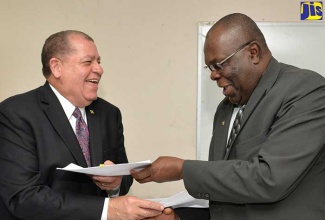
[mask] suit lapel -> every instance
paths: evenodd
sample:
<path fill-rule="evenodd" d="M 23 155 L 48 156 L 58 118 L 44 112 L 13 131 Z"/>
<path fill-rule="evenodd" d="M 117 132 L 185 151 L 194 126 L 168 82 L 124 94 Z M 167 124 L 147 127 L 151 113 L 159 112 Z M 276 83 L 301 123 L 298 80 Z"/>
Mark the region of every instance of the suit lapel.
<path fill-rule="evenodd" d="M 76 137 L 71 127 L 62 107 L 59 101 L 47 82 L 42 88 L 41 86 L 40 93 L 41 107 L 49 119 L 54 128 L 54 129 L 69 149 L 75 159 L 80 166 L 87 167 L 87 165 Z"/>
<path fill-rule="evenodd" d="M 243 128 L 246 122 L 249 118 L 250 116 L 253 112 L 256 107 L 264 97 L 272 86 L 274 85 L 277 79 L 280 72 L 280 66 L 278 62 L 272 56 L 272 58 L 267 68 L 264 72 L 263 75 L 254 91 L 253 92 L 247 104 L 246 105 L 243 116 L 241 126 Z"/>
<path fill-rule="evenodd" d="M 241 123 L 241 129 L 238 133 L 236 137 L 237 138 L 240 134 L 241 130 L 244 128 L 247 121 L 257 106 L 267 93 L 269 89 L 273 86 L 277 79 L 280 72 L 280 68 L 279 64 L 276 59 L 272 58 L 267 68 L 264 72 L 257 86 L 254 90 L 247 104 L 246 105 Z M 228 153 L 225 155 L 224 159 L 228 159 L 228 158 L 234 143 L 236 142 L 235 139 L 230 146 L 229 149 Z"/>
<path fill-rule="evenodd" d="M 86 107 L 87 120 L 90 137 L 90 148 L 91 156 L 92 166 L 97 166 L 101 163 L 103 163 L 102 143 L 101 140 L 102 140 L 101 135 L 100 121 L 99 117 L 100 113 L 98 109 L 96 109 L 94 104 L 89 105 L 91 106 Z"/>
<path fill-rule="evenodd" d="M 224 156 L 226 152 L 226 148 L 228 132 L 230 124 L 230 121 L 233 109 L 233 104 L 232 104 L 227 100 L 225 100 L 225 102 L 216 116 L 213 133 L 213 138 L 214 136 L 213 143 L 213 154 L 209 157 L 213 156 L 213 160 L 218 160 L 223 159 Z"/>

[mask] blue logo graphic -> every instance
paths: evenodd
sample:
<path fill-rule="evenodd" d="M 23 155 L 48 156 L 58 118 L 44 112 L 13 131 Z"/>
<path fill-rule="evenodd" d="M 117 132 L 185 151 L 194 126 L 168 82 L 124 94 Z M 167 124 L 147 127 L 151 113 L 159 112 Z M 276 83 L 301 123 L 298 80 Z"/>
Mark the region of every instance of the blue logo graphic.
<path fill-rule="evenodd" d="M 300 5 L 300 10 L 301 20 L 322 20 L 323 18 L 323 2 L 321 1 L 314 1 L 312 2 L 301 2 Z"/>

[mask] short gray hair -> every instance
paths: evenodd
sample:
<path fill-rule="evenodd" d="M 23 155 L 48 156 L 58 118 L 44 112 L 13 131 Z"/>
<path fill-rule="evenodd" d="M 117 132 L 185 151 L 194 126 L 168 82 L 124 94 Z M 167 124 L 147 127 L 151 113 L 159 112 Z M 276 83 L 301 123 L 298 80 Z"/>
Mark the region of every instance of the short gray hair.
<path fill-rule="evenodd" d="M 72 35 L 77 35 L 81 36 L 90 41 L 94 42 L 94 40 L 88 35 L 80 31 L 72 30 L 66 30 L 53 34 L 47 38 L 43 46 L 41 56 L 42 65 L 42 69 L 43 75 L 47 78 L 51 75 L 51 71 L 49 63 L 50 59 L 57 56 L 57 57 L 61 57 L 69 54 L 73 52 L 75 50 L 74 49 L 71 44 L 69 38 Z"/>

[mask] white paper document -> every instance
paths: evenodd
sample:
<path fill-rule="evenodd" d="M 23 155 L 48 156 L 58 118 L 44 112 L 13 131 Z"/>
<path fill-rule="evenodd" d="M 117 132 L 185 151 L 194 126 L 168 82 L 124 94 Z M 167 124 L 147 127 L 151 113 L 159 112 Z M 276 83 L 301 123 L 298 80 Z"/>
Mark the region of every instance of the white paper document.
<path fill-rule="evenodd" d="M 182 207 L 201 208 L 208 208 L 209 202 L 208 200 L 198 199 L 195 198 L 190 195 L 189 193 L 185 192 L 181 192 L 168 198 L 162 199 L 150 199 L 151 201 L 155 201 L 160 203 L 166 207 L 170 207 L 177 208 Z"/>
<path fill-rule="evenodd" d="M 67 166 L 63 168 L 58 168 L 56 169 L 62 170 L 81 173 L 94 175 L 107 176 L 115 176 L 126 175 L 130 175 L 130 170 L 138 170 L 142 169 L 151 164 L 151 160 L 146 160 L 148 161 L 144 161 L 132 163 L 117 164 L 111 165 L 107 165 L 99 166 L 84 168 L 72 163 Z"/>

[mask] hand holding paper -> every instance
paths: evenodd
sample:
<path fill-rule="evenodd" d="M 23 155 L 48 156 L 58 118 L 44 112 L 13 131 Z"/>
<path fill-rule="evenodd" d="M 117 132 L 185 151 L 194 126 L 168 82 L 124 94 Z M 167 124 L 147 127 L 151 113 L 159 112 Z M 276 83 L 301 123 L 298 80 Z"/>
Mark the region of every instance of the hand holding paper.
<path fill-rule="evenodd" d="M 207 208 L 208 206 L 209 201 L 207 200 L 200 199 L 196 199 L 190 195 L 186 192 L 181 192 L 168 198 L 162 199 L 151 199 L 151 201 L 155 201 L 161 204 L 165 207 L 172 207 L 170 208 L 165 208 L 162 214 L 154 218 L 147 218 L 151 220 L 157 219 L 155 220 L 177 220 L 179 219 L 177 215 L 175 213 L 173 209 L 182 207 L 197 208 Z"/>
<path fill-rule="evenodd" d="M 115 191 L 114 194 L 114 195 L 118 195 L 119 191 L 120 185 L 122 181 L 123 176 L 108 176 L 110 177 L 104 176 L 92 175 L 91 177 L 95 184 L 102 190 L 111 191 L 111 190 Z M 114 163 L 112 161 L 108 160 L 106 161 L 105 161 L 103 165 L 114 165 Z"/>
<path fill-rule="evenodd" d="M 161 215 L 162 212 L 164 208 L 162 205 L 156 202 L 144 200 L 133 196 L 119 196 L 121 197 L 112 198 L 110 199 L 108 209 L 108 219 L 121 219 L 125 220 L 144 219 L 149 219 L 151 218 L 155 219 L 154 217 Z"/>
<path fill-rule="evenodd" d="M 131 174 L 135 180 L 136 179 L 139 183 L 141 183 L 152 182 L 150 181 L 161 183 L 161 182 L 174 181 L 182 179 L 182 169 L 184 161 L 184 160 L 179 158 L 173 157 L 163 156 L 161 157 L 160 157 L 156 160 L 149 166 L 140 171 L 136 172 L 132 171 Z"/>

